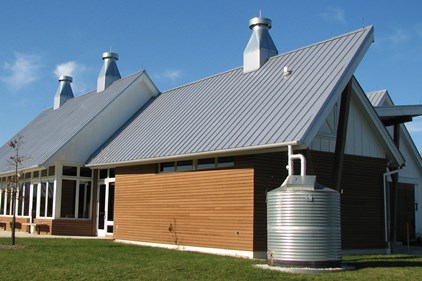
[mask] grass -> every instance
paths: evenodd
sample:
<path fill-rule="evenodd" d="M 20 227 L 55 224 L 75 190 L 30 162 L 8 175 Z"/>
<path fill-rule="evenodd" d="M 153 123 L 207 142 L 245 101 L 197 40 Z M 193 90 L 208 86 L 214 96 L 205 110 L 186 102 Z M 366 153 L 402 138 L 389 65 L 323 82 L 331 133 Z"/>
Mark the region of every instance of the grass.
<path fill-rule="evenodd" d="M 343 262 L 358 268 L 352 271 L 311 275 L 283 273 L 256 268 L 252 265 L 266 262 L 262 260 L 247 260 L 243 259 L 144 247 L 120 244 L 103 240 L 44 239 L 18 239 L 17 244 L 22 245 L 27 245 L 31 247 L 16 249 L 6 249 L 0 248 L 0 280 L 104 280 L 252 280 L 402 280 L 420 280 L 422 273 L 422 257 L 404 255 L 380 256 L 352 256 L 343 258 Z M 8 244 L 11 239 L 0 239 L 0 244 Z"/>

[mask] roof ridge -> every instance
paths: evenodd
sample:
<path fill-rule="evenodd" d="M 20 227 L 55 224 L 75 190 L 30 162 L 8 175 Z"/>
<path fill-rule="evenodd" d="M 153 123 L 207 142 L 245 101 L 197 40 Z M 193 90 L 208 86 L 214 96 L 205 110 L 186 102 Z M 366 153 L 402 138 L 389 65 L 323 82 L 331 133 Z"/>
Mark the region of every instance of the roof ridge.
<path fill-rule="evenodd" d="M 328 39 L 314 43 L 311 44 L 300 48 L 289 51 L 283 53 L 269 58 L 268 61 L 279 58 L 283 56 L 309 48 L 322 44 L 342 38 L 350 35 L 356 33 L 373 28 L 373 25 L 368 25 L 350 32 L 343 34 L 338 35 L 329 39 Z M 169 89 L 162 92 L 163 93 L 165 93 L 177 90 L 209 79 L 222 75 L 232 72 L 236 71 L 243 68 L 243 66 L 239 66 L 234 68 L 209 76 L 178 86 Z"/>

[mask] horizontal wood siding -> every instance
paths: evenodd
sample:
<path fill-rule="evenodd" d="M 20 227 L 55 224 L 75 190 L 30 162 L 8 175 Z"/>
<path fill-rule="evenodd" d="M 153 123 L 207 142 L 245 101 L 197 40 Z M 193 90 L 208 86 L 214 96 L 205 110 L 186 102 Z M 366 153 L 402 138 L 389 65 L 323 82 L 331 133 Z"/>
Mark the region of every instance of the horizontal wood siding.
<path fill-rule="evenodd" d="M 115 218 L 114 223 L 115 227 L 114 238 L 124 240 L 225 249 L 253 251 L 253 208 L 254 196 L 253 192 L 254 172 L 248 161 L 236 159 L 236 167 L 216 170 L 168 173 L 156 173 L 156 165 L 148 165 L 117 168 L 116 173 Z"/>
<path fill-rule="evenodd" d="M 52 234 L 54 235 L 58 235 L 81 236 L 92 236 L 96 234 L 94 233 L 93 232 L 93 225 L 94 221 L 92 220 L 81 220 L 61 219 L 56 219 L 52 221 Z"/>
<path fill-rule="evenodd" d="M 385 159 L 349 155 L 345 155 L 343 174 L 341 184 L 341 214 L 342 236 L 342 248 L 347 249 L 381 248 L 385 247 L 384 236 L 384 216 L 383 185 L 382 178 L 387 163 Z M 334 154 L 322 152 L 312 151 L 312 163 L 316 173 L 318 182 L 328 187 L 332 186 L 332 177 Z"/>

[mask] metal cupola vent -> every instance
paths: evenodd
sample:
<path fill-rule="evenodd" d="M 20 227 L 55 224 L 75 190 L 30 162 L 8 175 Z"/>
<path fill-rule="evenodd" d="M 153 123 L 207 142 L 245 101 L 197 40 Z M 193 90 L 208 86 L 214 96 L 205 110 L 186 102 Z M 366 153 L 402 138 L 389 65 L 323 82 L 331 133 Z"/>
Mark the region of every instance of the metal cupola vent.
<path fill-rule="evenodd" d="M 70 84 L 73 80 L 73 78 L 69 76 L 64 76 L 64 75 L 59 77 L 59 86 L 55 95 L 54 100 L 54 110 L 55 110 L 61 107 L 65 102 L 74 97 L 72 89 Z"/>
<path fill-rule="evenodd" d="M 101 92 L 103 91 L 115 81 L 121 78 L 121 76 L 117 67 L 116 61 L 117 61 L 119 57 L 117 53 L 108 52 L 104 52 L 102 56 L 104 63 L 97 80 L 97 92 Z"/>
<path fill-rule="evenodd" d="M 246 47 L 244 51 L 243 58 L 243 72 L 245 73 L 254 71 L 259 69 L 269 58 L 273 56 L 278 55 L 278 51 L 269 33 L 269 30 L 272 26 L 272 22 L 270 19 L 261 17 L 253 17 L 249 22 L 249 27 L 252 31 L 252 34 Z"/>

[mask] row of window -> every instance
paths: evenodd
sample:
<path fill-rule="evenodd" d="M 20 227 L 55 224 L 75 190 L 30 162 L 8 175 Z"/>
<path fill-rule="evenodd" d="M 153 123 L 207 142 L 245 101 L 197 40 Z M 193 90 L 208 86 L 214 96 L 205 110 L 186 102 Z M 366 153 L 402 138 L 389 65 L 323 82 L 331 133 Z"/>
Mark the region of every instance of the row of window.
<path fill-rule="evenodd" d="M 20 174 L 20 179 L 28 181 L 32 179 L 31 178 L 36 180 L 36 179 L 42 178 L 55 176 L 55 167 L 53 166 L 51 166 L 47 169 L 45 169 L 40 171 L 28 172 L 21 175 Z M 3 185 L 6 185 L 9 181 L 11 177 L 3 177 L 0 179 L 0 183 Z"/>
<path fill-rule="evenodd" d="M 54 182 L 55 181 L 47 181 L 36 184 L 31 184 L 30 182 L 26 182 L 19 185 L 16 196 L 16 215 L 19 216 L 48 217 L 52 217 L 53 215 Z M 12 195 L 10 191 L 6 189 L 2 189 L 0 193 L 0 215 L 12 215 Z"/>
<path fill-rule="evenodd" d="M 173 172 L 188 171 L 199 170 L 214 169 L 221 168 L 230 167 L 234 166 L 234 157 L 219 157 L 215 158 L 208 158 L 193 160 L 188 160 L 168 162 L 164 162 L 159 164 L 159 171 L 163 173 L 168 172 Z"/>

